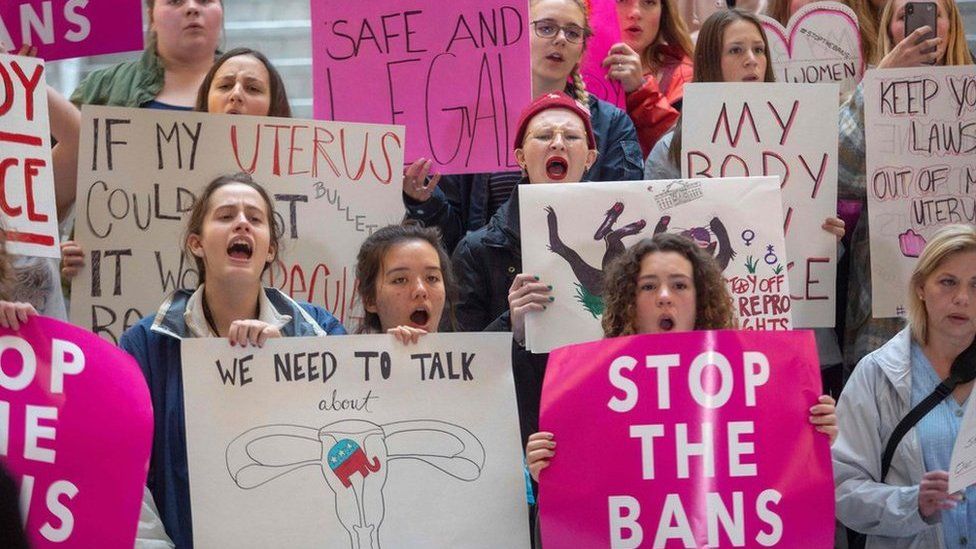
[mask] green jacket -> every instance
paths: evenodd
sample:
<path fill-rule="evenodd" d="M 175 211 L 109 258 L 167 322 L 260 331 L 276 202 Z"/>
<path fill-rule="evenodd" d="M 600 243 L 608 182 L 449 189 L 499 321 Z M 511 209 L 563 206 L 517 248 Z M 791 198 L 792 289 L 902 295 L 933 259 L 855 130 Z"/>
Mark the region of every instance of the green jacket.
<path fill-rule="evenodd" d="M 104 105 L 128 107 L 139 107 L 155 98 L 162 89 L 164 82 L 164 68 L 156 52 L 155 41 L 149 40 L 141 57 L 138 61 L 122 63 L 92 72 L 77 87 L 70 99 L 77 106 L 84 104 Z"/>

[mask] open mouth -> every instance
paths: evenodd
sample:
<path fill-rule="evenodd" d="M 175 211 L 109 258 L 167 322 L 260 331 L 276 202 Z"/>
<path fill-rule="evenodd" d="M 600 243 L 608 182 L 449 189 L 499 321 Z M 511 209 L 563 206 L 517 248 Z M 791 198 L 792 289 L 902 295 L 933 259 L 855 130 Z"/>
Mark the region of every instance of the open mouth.
<path fill-rule="evenodd" d="M 658 327 L 661 332 L 668 332 L 674 329 L 675 324 L 673 318 L 666 316 L 664 316 L 659 319 Z"/>
<path fill-rule="evenodd" d="M 546 59 L 556 62 L 561 62 L 564 60 L 563 55 L 557 52 L 553 52 L 546 56 Z"/>
<path fill-rule="evenodd" d="M 414 311 L 410 316 L 410 321 L 418 326 L 426 326 L 429 321 L 430 317 L 429 312 L 425 309 L 421 308 Z"/>
<path fill-rule="evenodd" d="M 231 258 L 239 260 L 248 260 L 252 257 L 253 251 L 250 244 L 244 241 L 238 240 L 231 243 L 231 244 L 227 249 L 227 253 Z"/>
<path fill-rule="evenodd" d="M 742 81 L 745 82 L 751 82 L 758 81 L 759 77 L 755 75 L 751 75 L 743 77 Z"/>
<path fill-rule="evenodd" d="M 568 170 L 568 161 L 564 158 L 556 156 L 547 160 L 546 165 L 546 175 L 550 180 L 561 181 L 567 176 Z"/>

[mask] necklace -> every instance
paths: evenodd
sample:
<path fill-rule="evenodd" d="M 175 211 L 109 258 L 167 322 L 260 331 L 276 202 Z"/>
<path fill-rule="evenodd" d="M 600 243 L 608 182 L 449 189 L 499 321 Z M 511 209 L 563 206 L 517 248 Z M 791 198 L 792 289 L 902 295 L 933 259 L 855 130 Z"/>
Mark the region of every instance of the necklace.
<path fill-rule="evenodd" d="M 220 337 L 219 331 L 217 329 L 214 322 L 211 311 L 205 296 L 201 296 L 203 301 L 202 306 L 205 319 L 209 327 L 216 336 Z"/>

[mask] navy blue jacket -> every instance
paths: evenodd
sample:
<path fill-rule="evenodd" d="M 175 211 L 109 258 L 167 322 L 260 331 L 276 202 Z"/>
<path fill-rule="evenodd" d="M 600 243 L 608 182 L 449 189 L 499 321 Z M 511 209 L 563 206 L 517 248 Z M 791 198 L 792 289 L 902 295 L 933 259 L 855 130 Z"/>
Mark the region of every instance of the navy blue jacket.
<path fill-rule="evenodd" d="M 160 517 L 168 534 L 178 549 L 191 549 L 193 545 L 186 445 L 181 355 L 181 339 L 191 336 L 184 319 L 186 304 L 192 292 L 181 290 L 172 295 L 161 307 L 157 315 L 147 317 L 124 332 L 118 345 L 137 360 L 146 378 L 150 391 L 154 413 L 154 436 L 147 483 L 160 513 Z M 291 316 L 292 320 L 281 329 L 282 337 L 313 336 L 323 330 L 329 335 L 344 334 L 345 330 L 338 320 L 321 307 L 292 300 L 276 289 L 264 288 L 265 294 L 277 312 Z M 316 322 L 319 331 L 310 322 Z"/>
<path fill-rule="evenodd" d="M 488 221 L 488 180 L 491 174 L 466 174 L 443 177 L 431 197 L 426 202 L 417 202 L 404 193 L 403 198 L 407 211 L 407 218 L 416 220 L 429 227 L 435 226 L 440 229 L 445 247 L 451 253 L 466 233 L 482 228 Z M 591 122 L 596 139 L 598 154 L 596 161 L 583 178 L 588 181 L 628 181 L 644 179 L 643 158 L 636 131 L 630 117 L 623 111 L 613 105 L 590 95 Z"/>

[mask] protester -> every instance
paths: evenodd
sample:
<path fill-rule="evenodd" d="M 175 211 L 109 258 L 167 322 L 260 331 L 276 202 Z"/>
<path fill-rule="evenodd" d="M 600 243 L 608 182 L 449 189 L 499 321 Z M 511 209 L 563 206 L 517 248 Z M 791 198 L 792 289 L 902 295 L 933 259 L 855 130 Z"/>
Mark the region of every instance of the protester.
<path fill-rule="evenodd" d="M 850 369 L 863 357 L 889 340 L 904 326 L 904 320 L 897 318 L 872 318 L 872 299 L 871 264 L 866 194 L 866 154 L 863 85 L 859 85 L 851 96 L 841 107 L 839 116 L 838 193 L 840 198 L 860 201 L 865 206 L 851 235 L 847 317 L 845 324 L 844 344 L 845 366 Z M 973 65 L 973 58 L 967 49 L 965 34 L 958 8 L 953 0 L 940 0 L 938 4 L 938 16 L 934 39 L 922 39 L 933 30 L 923 26 L 905 37 L 904 11 L 907 0 L 891 0 L 885 7 L 881 17 L 880 53 L 883 57 L 877 69 L 921 67 L 931 63 L 946 66 Z"/>
<path fill-rule="evenodd" d="M 532 84 L 532 94 L 534 100 L 551 93 L 564 92 L 575 98 L 583 109 L 589 112 L 598 157 L 574 181 L 616 181 L 639 180 L 643 172 L 643 159 L 634 125 L 624 112 L 586 92 L 579 68 L 591 32 L 587 20 L 587 4 L 582 0 L 531 0 L 529 4 Z M 452 252 L 466 233 L 482 228 L 508 199 L 521 177 L 520 172 L 505 172 L 428 178 L 432 165 L 430 160 L 422 158 L 408 166 L 403 180 L 404 200 L 408 217 L 440 229 L 446 250 Z"/>
<path fill-rule="evenodd" d="M 612 46 L 602 64 L 608 70 L 608 77 L 619 82 L 626 94 L 627 110 L 636 127 L 643 154 L 645 158 L 659 139 L 672 127 L 679 116 L 685 83 L 691 81 L 693 75 L 692 60 L 694 47 L 684 23 L 676 8 L 675 0 L 617 0 L 616 5 L 622 41 Z"/>
<path fill-rule="evenodd" d="M 279 254 L 280 228 L 273 223 L 273 203 L 267 192 L 246 174 L 219 176 L 202 191 L 189 216 L 183 245 L 185 253 L 193 259 L 200 276 L 200 284 L 195 291 L 179 290 L 166 299 L 156 314 L 145 318 L 122 335 L 119 346 L 135 357 L 147 379 L 155 413 L 155 430 L 148 485 L 159 508 L 166 531 L 179 548 L 192 548 L 192 535 L 186 449 L 180 350 L 181 339 L 196 337 L 226 337 L 231 346 L 262 346 L 269 337 L 320 336 L 346 333 L 340 323 L 321 307 L 294 301 L 274 288 L 261 288 L 261 276 Z"/>
<path fill-rule="evenodd" d="M 732 329 L 736 327 L 733 304 L 719 267 L 712 257 L 686 237 L 671 233 L 662 233 L 640 241 L 615 260 L 608 269 L 605 281 L 606 308 L 602 320 L 605 338 L 639 334 L 676 333 L 694 330 Z M 526 449 L 527 463 L 533 478 L 538 480 L 540 471 L 549 465 L 555 454 L 556 440 L 552 432 L 536 432 L 530 436 Z M 822 395 L 810 410 L 810 420 L 816 430 L 829 436 L 832 442 L 837 436 L 837 419 L 834 413 L 834 401 L 829 395 Z"/>
<path fill-rule="evenodd" d="M 861 359 L 836 406 L 841 436 L 832 449 L 837 500 L 837 518 L 851 529 L 867 534 L 867 547 L 964 547 L 976 529 L 976 487 L 970 486 L 961 493 L 948 493 L 948 473 L 951 457 L 973 381 L 960 385 L 921 419 L 897 446 L 887 476 L 882 477 L 882 453 L 895 426 L 946 377 L 955 358 L 974 342 L 976 330 L 976 230 L 973 226 L 954 225 L 943 228 L 928 242 L 913 271 L 908 291 L 908 325 L 880 348 Z"/>
<path fill-rule="evenodd" d="M 444 311 L 448 312 L 447 327 L 453 328 L 453 308 L 457 293 L 457 286 L 452 273 L 449 257 L 440 242 L 440 235 L 435 229 L 413 224 L 386 226 L 371 234 L 362 244 L 357 259 L 358 290 L 365 312 L 357 333 L 391 333 L 404 344 L 417 343 L 421 335 L 438 332 Z"/>
<path fill-rule="evenodd" d="M 235 48 L 225 53 L 215 61 L 198 89 L 195 110 L 202 112 L 210 112 L 241 115 L 292 117 L 284 84 L 279 72 L 263 54 L 249 48 Z M 62 274 L 69 280 L 75 277 L 85 264 L 84 249 L 75 241 L 67 241 L 62 246 Z M 75 191 L 71 189 L 72 198 Z"/>
<path fill-rule="evenodd" d="M 281 117 L 292 117 L 284 82 L 279 73 L 265 55 L 258 51 L 248 48 L 234 48 L 220 56 L 213 64 L 198 89 L 195 110 L 201 112 Z"/>
<path fill-rule="evenodd" d="M 71 101 L 77 105 L 88 104 L 183 110 L 191 110 L 201 83 L 214 61 L 223 24 L 223 4 L 221 0 L 146 0 L 149 23 L 149 34 L 141 60 L 119 64 L 90 73 L 72 94 Z"/>

